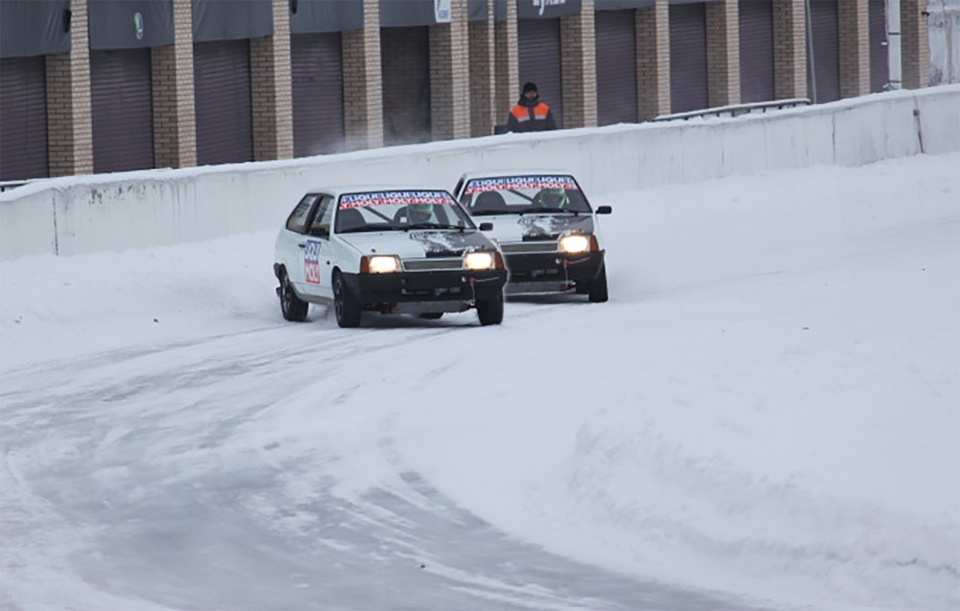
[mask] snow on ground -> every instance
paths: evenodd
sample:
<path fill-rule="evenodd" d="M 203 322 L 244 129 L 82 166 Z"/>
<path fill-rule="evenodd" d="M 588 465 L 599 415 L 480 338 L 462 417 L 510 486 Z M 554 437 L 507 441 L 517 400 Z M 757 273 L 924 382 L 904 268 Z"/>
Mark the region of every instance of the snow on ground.
<path fill-rule="evenodd" d="M 304 326 L 281 321 L 270 274 L 274 230 L 184 246 L 66 258 L 40 257 L 0 263 L 0 604 L 15 608 L 180 609 L 843 609 L 947 610 L 960 603 L 960 154 L 893 160 L 860 168 L 819 167 L 591 197 L 615 208 L 603 221 L 612 301 L 601 305 L 561 299 L 511 300 L 501 327 L 478 328 L 471 312 L 434 322 L 372 315 L 361 330 L 342 330 L 317 306 Z"/>

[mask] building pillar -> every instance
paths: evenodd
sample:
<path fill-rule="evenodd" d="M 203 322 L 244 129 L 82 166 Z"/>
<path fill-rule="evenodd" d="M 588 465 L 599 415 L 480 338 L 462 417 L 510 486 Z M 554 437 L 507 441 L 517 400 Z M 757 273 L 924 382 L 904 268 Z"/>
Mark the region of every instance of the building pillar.
<path fill-rule="evenodd" d="M 667 0 L 656 0 L 654 5 L 636 9 L 635 23 L 636 33 L 636 59 L 638 98 L 638 119 L 643 122 L 670 112 L 671 104 L 670 83 L 669 5 Z"/>
<path fill-rule="evenodd" d="M 174 44 L 151 49 L 152 73 L 154 145 L 155 165 L 161 168 L 168 167 L 173 168 L 197 166 L 192 20 L 192 0 L 173 0 L 174 22 Z"/>
<path fill-rule="evenodd" d="M 384 142 L 383 123 L 382 82 L 381 77 L 382 69 L 380 39 L 380 22 L 379 0 L 363 0 L 364 24 L 362 29 L 343 32 L 342 41 L 344 103 L 346 142 L 346 150 L 354 150 L 382 147 Z"/>
<path fill-rule="evenodd" d="M 869 6 L 869 0 L 840 0 L 838 4 L 840 72 L 840 98 L 855 97 L 868 94 L 870 90 Z"/>
<path fill-rule="evenodd" d="M 429 41 L 432 139 L 436 141 L 470 137 L 471 123 L 470 97 L 469 50 L 467 0 L 451 0 L 451 22 L 431 26 L 429 30 Z"/>
<path fill-rule="evenodd" d="M 929 59 L 928 18 L 926 14 L 927 0 L 900 0 L 902 86 L 907 89 L 915 89 L 929 86 Z"/>
<path fill-rule="evenodd" d="M 251 66 L 251 102 L 253 118 L 253 152 L 255 161 L 293 158 L 292 90 L 289 4 L 287 0 L 272 0 L 273 18 L 273 35 L 252 39 L 250 44 Z"/>
<path fill-rule="evenodd" d="M 807 97 L 806 22 L 806 13 L 805 0 L 773 0 L 774 72 L 774 81 L 775 97 L 779 99 L 802 98 Z"/>
<path fill-rule="evenodd" d="M 517 6 L 515 1 L 507 0 L 506 5 L 506 19 L 495 23 L 495 79 L 496 83 L 495 104 L 495 115 L 497 119 L 497 124 L 506 126 L 507 116 L 520 97 Z"/>
<path fill-rule="evenodd" d="M 471 114 L 470 119 L 470 136 L 475 137 L 487 136 L 493 133 L 493 126 L 497 123 L 499 114 L 494 103 L 495 92 L 494 17 L 494 1 L 488 1 L 487 19 L 470 22 L 468 26 L 469 54 L 469 97 Z"/>
<path fill-rule="evenodd" d="M 741 91 L 740 82 L 739 19 L 738 0 L 724 0 L 717 2 L 706 2 L 707 53 L 708 67 L 708 105 L 715 107 L 739 104 Z"/>
<path fill-rule="evenodd" d="M 70 27 L 71 51 L 67 54 L 46 55 L 46 80 L 48 155 L 49 173 L 51 177 L 93 173 L 92 116 L 88 16 L 86 0 L 70 0 L 71 15 Z"/>
<path fill-rule="evenodd" d="M 581 12 L 561 17 L 561 56 L 563 76 L 563 127 L 569 128 L 597 126 L 597 97 L 595 23 L 594 0 L 582 0 Z"/>

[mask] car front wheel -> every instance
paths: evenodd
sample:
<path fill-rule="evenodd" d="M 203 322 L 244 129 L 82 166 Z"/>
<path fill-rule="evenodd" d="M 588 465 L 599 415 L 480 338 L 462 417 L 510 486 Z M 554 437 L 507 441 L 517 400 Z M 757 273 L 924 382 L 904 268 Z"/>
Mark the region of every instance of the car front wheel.
<path fill-rule="evenodd" d="M 476 305 L 479 320 L 481 325 L 485 326 L 499 324 L 502 322 L 504 310 L 504 299 L 502 291 L 494 298 L 483 300 L 479 300 Z"/>
<path fill-rule="evenodd" d="M 334 274 L 333 282 L 334 304 L 335 315 L 338 325 L 342 328 L 351 328 L 359 326 L 361 319 L 361 309 L 360 305 L 350 292 L 343 279 L 342 275 L 339 271 Z"/>
<path fill-rule="evenodd" d="M 287 272 L 283 272 L 281 277 L 279 290 L 278 290 L 282 314 L 285 320 L 296 322 L 301 322 L 305 321 L 307 315 L 309 304 L 298 297 L 294 291 L 286 273 Z"/>

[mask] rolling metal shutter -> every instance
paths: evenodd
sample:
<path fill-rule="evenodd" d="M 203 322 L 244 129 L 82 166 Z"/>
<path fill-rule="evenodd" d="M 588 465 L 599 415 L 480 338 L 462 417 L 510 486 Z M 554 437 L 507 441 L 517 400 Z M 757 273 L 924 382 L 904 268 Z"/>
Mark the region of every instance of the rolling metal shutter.
<path fill-rule="evenodd" d="M 150 48 L 90 52 L 93 152 L 94 172 L 101 173 L 154 168 L 154 151 L 152 105 L 152 77 Z"/>
<path fill-rule="evenodd" d="M 631 10 L 601 11 L 595 14 L 596 42 L 597 111 L 599 125 L 638 122 L 638 103 L 636 58 L 635 12 Z"/>
<path fill-rule="evenodd" d="M 513 100 L 519 100 L 522 83 L 532 82 L 537 85 L 541 101 L 547 104 L 551 109 L 558 127 L 562 127 L 562 91 L 560 19 L 518 19 L 519 80 Z"/>
<path fill-rule="evenodd" d="M 741 103 L 768 101 L 775 99 L 773 17 L 773 3 L 769 0 L 740 0 L 739 6 Z"/>
<path fill-rule="evenodd" d="M 381 55 L 383 75 L 383 101 L 384 143 L 390 145 L 429 142 L 432 138 L 431 120 L 429 27 L 424 26 L 381 29 Z"/>
<path fill-rule="evenodd" d="M 669 7 L 670 65 L 671 77 L 671 113 L 683 112 L 707 108 L 709 103 L 708 93 L 706 27 L 706 8 L 704 3 L 690 3 L 688 4 L 674 4 Z"/>
<path fill-rule="evenodd" d="M 883 92 L 889 84 L 889 58 L 887 33 L 885 0 L 869 0 L 869 26 L 870 92 Z"/>
<path fill-rule="evenodd" d="M 194 45 L 195 106 L 197 133 L 197 163 L 201 165 L 252 161 L 253 154 L 249 41 L 241 40 L 199 43 Z"/>
<path fill-rule="evenodd" d="M 291 41 L 293 125 L 294 131 L 294 156 L 301 157 L 341 151 L 345 136 L 341 36 L 339 32 L 330 33 L 295 35 Z"/>
<path fill-rule="evenodd" d="M 838 100 L 840 96 L 838 9 L 837 0 L 812 0 L 809 2 L 812 45 L 808 39 L 808 59 L 812 53 L 813 62 L 808 61 L 808 73 L 807 77 L 809 98 L 816 104 Z M 812 62 L 813 70 L 809 69 Z"/>
<path fill-rule="evenodd" d="M 41 56 L 0 59 L 0 180 L 17 180 L 48 177 L 46 98 L 45 71 L 45 58 Z"/>

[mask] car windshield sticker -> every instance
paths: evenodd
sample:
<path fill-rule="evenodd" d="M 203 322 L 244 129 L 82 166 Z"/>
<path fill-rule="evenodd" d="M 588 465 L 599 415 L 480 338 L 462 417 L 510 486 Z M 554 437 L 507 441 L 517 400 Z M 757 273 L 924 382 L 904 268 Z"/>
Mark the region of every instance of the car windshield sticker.
<path fill-rule="evenodd" d="M 313 240 L 307 240 L 304 252 L 304 273 L 306 282 L 312 284 L 320 284 L 320 275 L 319 265 L 321 242 Z"/>
<path fill-rule="evenodd" d="M 468 194 L 490 191 L 517 190 L 548 189 L 564 189 L 576 191 L 578 187 L 575 181 L 570 176 L 522 176 L 514 177 L 479 179 L 469 181 L 463 193 Z"/>
<path fill-rule="evenodd" d="M 387 205 L 430 204 L 455 205 L 453 199 L 445 191 L 388 191 L 382 192 L 347 194 L 341 197 L 339 207 L 341 209 Z"/>

